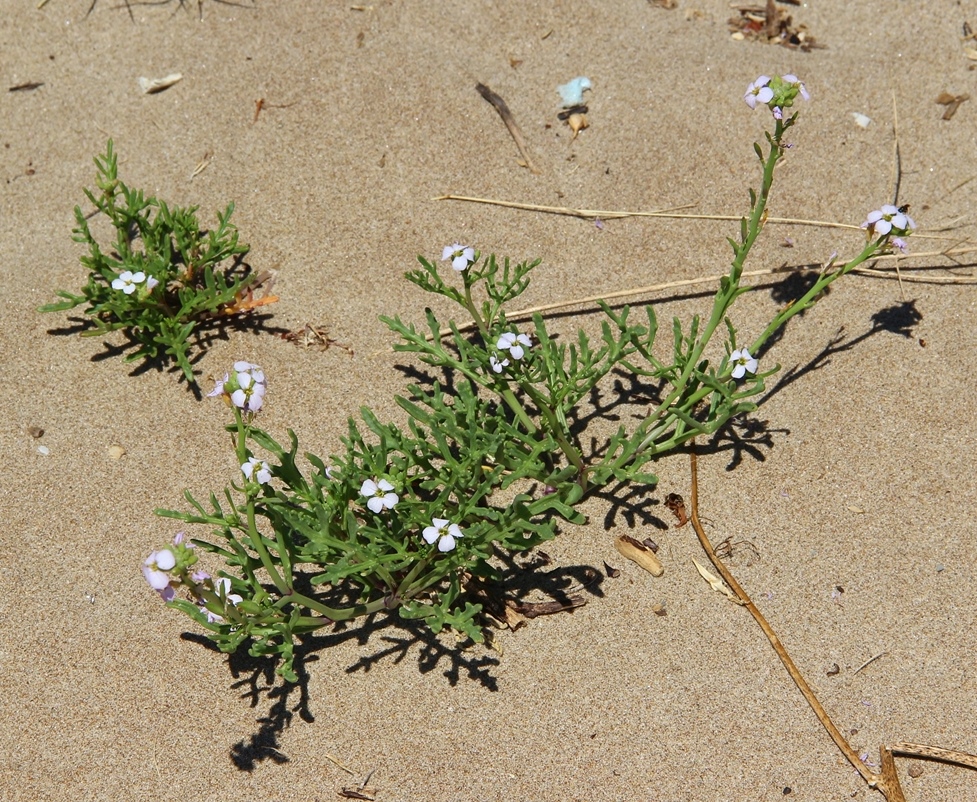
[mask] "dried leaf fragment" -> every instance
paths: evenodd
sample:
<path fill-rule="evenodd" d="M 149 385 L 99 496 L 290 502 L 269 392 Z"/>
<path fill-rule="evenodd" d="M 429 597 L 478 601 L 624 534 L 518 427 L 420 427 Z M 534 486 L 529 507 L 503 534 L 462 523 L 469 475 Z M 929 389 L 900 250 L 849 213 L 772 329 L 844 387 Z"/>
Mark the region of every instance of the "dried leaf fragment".
<path fill-rule="evenodd" d="M 651 550 L 635 539 L 626 535 L 621 535 L 615 541 L 615 546 L 619 553 L 656 577 L 662 576 L 664 572 L 663 564 Z"/>
<path fill-rule="evenodd" d="M 201 161 L 195 167 L 190 176 L 191 181 L 206 169 L 213 160 L 213 154 L 211 151 L 207 151 Z"/>
<path fill-rule="evenodd" d="M 689 520 L 683 497 L 679 494 L 675 493 L 669 493 L 666 497 L 665 502 L 665 506 L 674 514 L 678 521 L 675 528 L 680 528 L 686 524 Z"/>
<path fill-rule="evenodd" d="M 936 103 L 946 107 L 942 117 L 943 120 L 950 120 L 955 114 L 961 104 L 969 99 L 969 94 L 954 95 L 947 92 L 943 92 L 936 98 Z"/>
<path fill-rule="evenodd" d="M 139 86 L 145 94 L 154 94 L 163 91 L 183 79 L 182 73 L 172 73 L 162 78 L 152 79 L 141 77 L 138 80 Z"/>
<path fill-rule="evenodd" d="M 713 590 L 724 595 L 730 600 L 735 603 L 742 606 L 745 603 L 737 597 L 720 579 L 713 574 L 703 565 L 693 557 L 692 560 L 699 573 L 707 582 Z"/>

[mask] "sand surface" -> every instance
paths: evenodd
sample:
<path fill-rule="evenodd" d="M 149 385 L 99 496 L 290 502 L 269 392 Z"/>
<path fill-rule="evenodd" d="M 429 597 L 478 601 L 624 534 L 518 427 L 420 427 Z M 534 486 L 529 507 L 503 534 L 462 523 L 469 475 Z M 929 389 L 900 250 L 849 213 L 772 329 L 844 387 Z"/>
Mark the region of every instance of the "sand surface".
<path fill-rule="evenodd" d="M 705 586 L 690 561 L 702 553 L 689 528 L 662 530 L 596 497 L 584 506 L 591 520 L 546 545 L 558 571 L 617 566 L 584 608 L 497 635 L 504 652 L 456 649 L 451 634 L 436 638 L 390 619 L 323 637 L 305 663 L 304 685 L 284 689 L 267 663 L 206 648 L 190 620 L 164 607 L 139 574 L 142 559 L 177 531 L 153 509 L 183 506 L 182 493 L 220 491 L 237 473 L 218 401 L 197 401 L 171 372 L 138 373 L 96 339 L 67 334 L 69 314 L 38 315 L 36 307 L 83 283 L 71 212 L 94 177 L 92 158 L 113 137 L 125 181 L 177 204 L 199 204 L 206 225 L 230 200 L 254 269 L 279 271 L 275 326 L 322 325 L 355 351 L 303 349 L 268 334 L 237 332 L 214 344 L 198 365 L 201 376 L 220 375 L 235 358 L 261 363 L 271 384 L 262 426 L 282 438 L 290 426 L 313 453 L 335 452 L 347 418 L 365 403 L 389 418 L 405 383 L 380 313 L 420 321 L 429 298 L 402 278 L 416 257 L 458 240 L 514 259 L 543 258 L 525 303 L 542 303 L 722 273 L 735 222 L 642 218 L 604 221 L 433 199 L 446 193 L 590 209 L 649 210 L 692 203 L 695 214 L 742 215 L 759 176 L 751 144 L 768 126 L 767 112 L 749 112 L 741 95 L 756 75 L 795 72 L 811 89 L 769 209 L 776 216 L 857 224 L 894 193 L 894 99 L 902 170 L 898 201 L 909 202 L 922 232 L 950 238 L 912 241 L 917 254 L 975 237 L 975 102 L 944 122 L 938 94 L 975 92 L 961 26 L 977 20 L 974 2 L 816 1 L 789 9 L 826 48 L 807 52 L 730 39 L 726 2 L 682 0 L 670 11 L 641 0 L 613 3 L 274 2 L 132 5 L 132 16 L 111 0 L 54 0 L 5 3 L 0 15 L 3 190 L 0 194 L 0 377 L 9 406 L 0 423 L 4 459 L 0 519 L 0 800 L 328 800 L 369 774 L 378 800 L 783 800 L 877 799 L 829 740 L 751 618 Z M 766 358 L 785 367 L 755 418 L 767 422 L 767 438 L 749 445 L 732 429 L 700 460 L 701 505 L 712 538 L 752 541 L 761 559 L 734 556 L 732 565 L 855 748 L 877 761 L 878 744 L 912 741 L 977 752 L 977 533 L 972 514 L 977 487 L 975 286 L 851 276 L 790 327 Z M 747 269 L 809 264 L 861 248 L 859 231 L 769 225 Z M 911 800 L 977 799 L 977 773 L 926 763 L 916 779 L 898 764 Z M 556 86 L 579 74 L 591 77 L 590 126 L 574 141 L 558 119 Z M 737 306 L 736 325 L 750 340 L 788 296 L 767 278 Z M 659 461 L 660 487 L 638 498 L 655 521 L 671 522 L 660 503 L 668 492 L 689 493 L 688 457 L 678 454 Z M 667 573 L 655 580 L 618 556 L 612 540 L 623 532 L 659 540 Z M 526 170 L 498 116 L 473 88 L 481 80 L 508 101 L 541 173 Z M 709 310 L 708 293 L 638 293 L 664 320 Z M 905 260 L 928 277 L 972 277 L 969 255 L 958 269 L 937 256 Z M 591 303 L 551 322 L 564 335 L 598 322 Z M 142 95 L 136 79 L 177 72 L 184 81 L 157 95 Z M 898 328 L 890 312 L 909 299 L 921 317 Z M 869 128 L 855 126 L 852 111 L 870 116 Z"/>

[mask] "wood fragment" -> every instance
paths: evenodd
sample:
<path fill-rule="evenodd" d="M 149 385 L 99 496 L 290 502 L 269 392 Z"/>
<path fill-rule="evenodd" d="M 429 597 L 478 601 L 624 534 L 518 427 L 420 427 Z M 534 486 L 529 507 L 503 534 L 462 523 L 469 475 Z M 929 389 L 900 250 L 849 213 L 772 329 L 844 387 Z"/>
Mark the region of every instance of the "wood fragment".
<path fill-rule="evenodd" d="M 27 82 L 13 86 L 8 89 L 9 92 L 13 92 L 32 91 L 44 86 L 44 82 Z"/>
<path fill-rule="evenodd" d="M 526 619 L 530 619 L 545 615 L 550 615 L 562 612 L 571 612 L 578 607 L 586 605 L 586 598 L 577 595 L 568 597 L 565 601 L 533 602 L 524 602 L 508 599 L 506 601 L 506 608 L 514 611 Z"/>
<path fill-rule="evenodd" d="M 533 174 L 539 174 L 540 170 L 534 164 L 528 154 L 524 138 L 521 131 L 516 123 L 512 114 L 504 100 L 496 93 L 482 83 L 476 83 L 476 89 L 482 97 L 494 107 L 499 114 L 513 139 L 526 166 Z"/>
<path fill-rule="evenodd" d="M 632 561 L 656 577 L 664 575 L 664 566 L 653 551 L 635 539 L 627 535 L 622 535 L 615 539 L 615 548 L 626 558 Z"/>
<path fill-rule="evenodd" d="M 880 653 L 870 658 L 857 668 L 853 672 L 853 674 L 857 674 L 869 665 L 883 656 L 888 654 L 887 650 Z"/>
<path fill-rule="evenodd" d="M 363 788 L 343 787 L 337 794 L 344 798 L 358 800 L 366 800 L 369 802 L 374 802 L 376 798 L 375 793 L 376 789 L 364 787 Z"/>

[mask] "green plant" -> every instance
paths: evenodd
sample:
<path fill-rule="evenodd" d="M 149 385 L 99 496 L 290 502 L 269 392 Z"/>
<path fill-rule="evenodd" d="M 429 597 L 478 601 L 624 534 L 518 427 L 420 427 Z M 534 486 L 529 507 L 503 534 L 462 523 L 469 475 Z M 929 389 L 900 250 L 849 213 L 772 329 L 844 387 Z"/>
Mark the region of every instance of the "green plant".
<path fill-rule="evenodd" d="M 83 304 L 93 327 L 82 336 L 98 336 L 123 329 L 137 348 L 125 359 L 176 362 L 188 382 L 195 383 L 191 357 L 199 327 L 212 326 L 275 299 L 253 300 L 252 293 L 259 283 L 256 275 L 241 269 L 238 258 L 248 251 L 248 246 L 240 243 L 236 227 L 230 221 L 234 206 L 233 202 L 218 216 L 217 230 L 202 231 L 196 216 L 197 207 L 172 207 L 160 200 L 128 187 L 118 176 L 118 162 L 111 139 L 104 154 L 94 159 L 97 170 L 95 190 L 85 189 L 86 198 L 110 221 L 116 239 L 103 248 L 92 232 L 88 217 L 76 206 L 74 240 L 88 246 L 89 253 L 80 260 L 90 275 L 80 294 L 57 291 L 62 300 L 40 307 L 41 312 L 65 311 Z M 220 267 L 226 260 L 233 260 L 227 268 Z"/>
<path fill-rule="evenodd" d="M 456 281 L 446 281 L 435 262 L 423 258 L 406 277 L 424 290 L 454 301 L 474 321 L 475 333 L 468 336 L 453 319 L 445 327 L 430 309 L 421 328 L 395 317 L 382 319 L 401 338 L 395 349 L 412 355 L 441 374 L 428 385 L 414 384 L 396 401 L 408 416 L 405 428 L 382 422 L 368 409 L 361 410 L 362 424 L 350 419 L 344 452 L 328 460 L 306 453 L 307 471 L 300 465 L 298 437 L 291 431 L 285 446 L 254 424 L 265 399 L 265 375 L 257 366 L 240 361 L 213 391 L 233 408 L 232 433 L 243 479 L 204 504 L 187 494 L 193 512 L 159 511 L 161 515 L 212 527 L 213 538 L 187 541 L 183 534 L 149 556 L 143 569 L 150 584 L 171 605 L 194 617 L 224 652 L 248 643 L 252 655 L 278 655 L 281 676 L 295 682 L 294 643 L 306 634 L 339 621 L 396 609 L 403 618 L 422 620 L 436 632 L 447 626 L 475 641 L 483 640 L 480 605 L 464 594 L 469 581 L 496 577 L 495 552 L 520 552 L 556 536 L 560 522 L 583 522 L 576 505 L 590 493 L 614 483 L 656 484 L 650 463 L 696 436 L 714 433 L 735 415 L 751 411 L 775 367 L 762 372 L 754 355 L 791 317 L 814 305 L 830 284 L 909 233 L 914 224 L 904 213 L 888 206 L 868 216 L 868 243 L 855 258 L 838 267 L 830 260 L 805 294 L 778 312 L 748 347 L 740 347 L 730 313 L 735 301 L 750 288 L 741 283 L 744 264 L 761 231 L 776 165 L 786 152 L 783 137 L 797 119 L 782 115 L 805 90 L 793 76 L 756 81 L 746 96 L 772 109 L 775 122 L 765 150 L 755 145 L 764 172 L 759 193 L 750 192 L 750 213 L 742 222 L 729 273 L 720 280 L 708 318 L 694 316 L 687 327 L 673 320 L 671 346 L 664 355 L 656 350 L 657 319 L 648 305 L 635 323 L 627 306 L 617 312 L 605 304 L 599 341 L 582 332 L 565 345 L 536 314 L 531 331 L 518 329 L 506 317 L 505 307 L 525 291 L 538 261 L 511 264 L 458 244 L 444 248 L 441 261 L 450 261 Z M 623 425 L 594 447 L 579 408 L 615 369 L 637 376 L 660 388 L 654 409 L 632 428 Z M 214 553 L 224 564 L 218 580 L 195 569 L 200 549 Z"/>

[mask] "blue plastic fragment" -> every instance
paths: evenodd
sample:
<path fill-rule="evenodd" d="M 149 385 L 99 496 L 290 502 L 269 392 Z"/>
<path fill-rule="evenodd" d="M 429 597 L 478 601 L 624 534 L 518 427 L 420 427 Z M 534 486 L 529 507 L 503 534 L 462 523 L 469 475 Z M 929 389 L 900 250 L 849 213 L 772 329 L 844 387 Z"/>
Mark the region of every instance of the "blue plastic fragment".
<path fill-rule="evenodd" d="M 592 88 L 591 80 L 586 77 L 577 77 L 565 84 L 558 87 L 558 91 L 561 97 L 563 107 L 568 108 L 583 104 L 583 92 Z"/>

